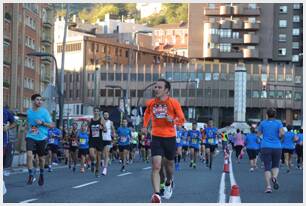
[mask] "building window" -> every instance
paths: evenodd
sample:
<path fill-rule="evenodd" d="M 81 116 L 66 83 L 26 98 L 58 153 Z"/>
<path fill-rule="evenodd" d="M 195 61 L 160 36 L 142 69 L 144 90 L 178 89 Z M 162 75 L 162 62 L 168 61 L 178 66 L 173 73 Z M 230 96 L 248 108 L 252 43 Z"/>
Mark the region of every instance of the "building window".
<path fill-rule="evenodd" d="M 157 73 L 153 73 L 153 81 L 157 81 L 159 78 L 159 74 Z"/>
<path fill-rule="evenodd" d="M 137 77 L 136 73 L 131 73 L 130 79 L 132 80 L 130 81 L 137 81 Z"/>
<path fill-rule="evenodd" d="M 146 73 L 148 74 L 145 74 L 145 81 L 151 81 L 151 77 L 152 78 L 150 73 Z"/>
<path fill-rule="evenodd" d="M 234 96 L 234 90 L 229 90 L 229 95 L 227 95 L 231 98 L 235 97 Z"/>
<path fill-rule="evenodd" d="M 130 89 L 130 96 L 132 97 L 136 97 L 136 90 L 132 89 L 131 91 Z"/>
<path fill-rule="evenodd" d="M 220 37 L 225 38 L 231 38 L 231 29 L 220 29 Z"/>
<path fill-rule="evenodd" d="M 108 81 L 114 81 L 114 73 L 108 73 Z"/>
<path fill-rule="evenodd" d="M 123 81 L 127 81 L 128 79 L 128 73 L 123 73 Z"/>
<path fill-rule="evenodd" d="M 113 97 L 114 95 L 114 89 L 108 89 L 108 97 Z"/>
<path fill-rule="evenodd" d="M 278 74 L 277 82 L 278 81 L 284 81 L 284 75 L 282 74 Z"/>
<path fill-rule="evenodd" d="M 292 97 L 292 91 L 287 91 L 289 90 L 285 91 L 285 98 L 287 99 L 291 99 Z"/>
<path fill-rule="evenodd" d="M 267 98 L 267 91 L 261 91 L 261 98 Z"/>
<path fill-rule="evenodd" d="M 299 3 L 295 3 L 294 5 L 293 3 L 293 9 L 300 9 L 300 4 Z"/>
<path fill-rule="evenodd" d="M 292 62 L 299 62 L 299 55 L 292 55 Z"/>
<path fill-rule="evenodd" d="M 249 17 L 248 20 L 248 22 L 252 23 L 256 23 L 256 18 L 254 17 Z"/>
<path fill-rule="evenodd" d="M 279 34 L 279 42 L 286 42 L 287 41 L 286 36 L 287 38 L 286 34 Z"/>
<path fill-rule="evenodd" d="M 106 89 L 101 89 L 100 92 L 100 96 L 101 96 L 105 97 L 106 95 Z"/>
<path fill-rule="evenodd" d="M 259 98 L 259 91 L 255 91 L 257 90 L 253 91 L 252 92 L 252 98 Z"/>
<path fill-rule="evenodd" d="M 143 97 L 144 92 L 142 91 L 144 90 L 138 90 L 137 93 L 137 97 L 139 98 Z"/>
<path fill-rule="evenodd" d="M 279 20 L 279 26 L 280 28 L 284 28 L 287 27 L 287 20 Z"/>
<path fill-rule="evenodd" d="M 268 94 L 268 98 L 274 98 L 275 96 L 275 91 L 269 91 Z"/>
<path fill-rule="evenodd" d="M 295 92 L 294 99 L 295 100 L 299 100 L 297 101 L 302 100 L 302 92 Z"/>
<path fill-rule="evenodd" d="M 205 73 L 205 79 L 206 81 L 210 81 L 211 79 L 211 73 Z"/>
<path fill-rule="evenodd" d="M 300 34 L 300 29 L 298 28 L 293 28 L 292 33 L 293 36 L 299 36 Z"/>
<path fill-rule="evenodd" d="M 233 39 L 239 39 L 239 32 L 233 32 L 232 35 Z"/>
<path fill-rule="evenodd" d="M 120 89 L 116 89 L 115 92 L 115 97 L 121 97 L 121 90 Z"/>
<path fill-rule="evenodd" d="M 102 81 L 106 81 L 107 80 L 106 76 L 108 75 L 105 73 L 101 73 L 100 76 Z"/>
<path fill-rule="evenodd" d="M 218 35 L 219 33 L 219 29 L 214 28 L 210 28 L 209 30 L 209 34 Z"/>
<path fill-rule="evenodd" d="M 216 6 L 215 3 L 208 3 L 208 8 L 211 9 L 215 9 Z"/>
<path fill-rule="evenodd" d="M 279 48 L 278 51 L 278 55 L 281 56 L 285 56 L 286 54 L 286 48 Z"/>
<path fill-rule="evenodd" d="M 115 73 L 115 77 L 116 81 L 121 81 L 122 75 L 122 73 Z"/>
<path fill-rule="evenodd" d="M 284 97 L 284 91 L 280 91 L 280 90 L 276 92 L 276 98 L 283 99 Z"/>
<path fill-rule="evenodd" d="M 256 3 L 249 3 L 248 6 L 249 9 L 256 9 Z"/>
<path fill-rule="evenodd" d="M 219 73 L 213 73 L 213 80 L 219 80 Z"/>
<path fill-rule="evenodd" d="M 299 49 L 299 42 L 292 42 L 292 48 L 295 49 Z"/>
<path fill-rule="evenodd" d="M 293 18 L 293 22 L 300 22 L 300 16 L 296 15 L 294 15 Z"/>
<path fill-rule="evenodd" d="M 283 5 L 281 6 L 280 7 L 279 12 L 282 13 L 287 13 L 288 7 Z"/>
<path fill-rule="evenodd" d="M 144 74 L 142 73 L 138 73 L 138 81 L 144 81 Z"/>
<path fill-rule="evenodd" d="M 225 43 L 221 43 L 220 46 L 220 52 L 231 52 L 231 44 Z"/>
<path fill-rule="evenodd" d="M 129 55 L 129 51 L 127 49 L 125 52 L 125 57 L 127 57 L 128 59 Z"/>
<path fill-rule="evenodd" d="M 286 81 L 290 82 L 294 79 L 293 78 L 292 74 L 286 74 Z"/>
<path fill-rule="evenodd" d="M 299 75 L 295 76 L 295 83 L 302 83 L 302 79 L 301 76 L 297 76 Z"/>

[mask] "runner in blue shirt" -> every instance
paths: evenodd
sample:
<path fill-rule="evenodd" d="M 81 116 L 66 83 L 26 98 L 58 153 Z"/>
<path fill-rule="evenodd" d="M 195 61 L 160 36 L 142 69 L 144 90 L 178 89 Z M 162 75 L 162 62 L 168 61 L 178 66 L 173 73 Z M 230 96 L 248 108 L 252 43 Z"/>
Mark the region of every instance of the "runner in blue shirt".
<path fill-rule="evenodd" d="M 256 164 L 256 160 L 259 152 L 260 140 L 260 139 L 257 135 L 254 127 L 251 127 L 251 133 L 247 134 L 245 140 L 246 147 L 248 156 L 250 161 L 250 172 L 253 172 L 255 168 L 257 168 Z"/>
<path fill-rule="evenodd" d="M 300 133 L 296 135 L 295 139 L 296 143 L 296 147 L 295 147 L 297 155 L 297 167 L 298 169 L 302 169 L 303 167 L 303 129 L 300 129 L 299 132 Z"/>
<path fill-rule="evenodd" d="M 127 159 L 129 156 L 129 151 L 131 136 L 131 129 L 127 127 L 128 125 L 128 123 L 126 119 L 125 118 L 122 122 L 122 126 L 117 129 L 118 143 L 118 144 L 120 155 L 122 162 L 121 172 L 126 172 L 126 170 L 125 168 Z"/>
<path fill-rule="evenodd" d="M 285 164 L 287 167 L 287 173 L 289 173 L 291 168 L 291 158 L 295 148 L 295 144 L 294 141 L 295 135 L 292 130 L 292 126 L 290 125 L 287 126 L 288 131 L 286 133 L 285 131 L 284 137 L 282 143 L 282 149 L 284 154 L 284 158 Z"/>
<path fill-rule="evenodd" d="M 88 125 L 86 121 L 84 121 L 81 126 L 81 130 L 77 133 L 77 136 L 79 144 L 79 155 L 81 158 L 80 172 L 83 173 L 85 172 L 85 160 L 87 156 L 88 158 L 89 152 L 89 138 Z"/>
<path fill-rule="evenodd" d="M 51 120 L 51 117 L 47 109 L 42 107 L 43 100 L 41 94 L 34 94 L 31 96 L 32 104 L 33 102 L 32 108 L 28 109 L 27 112 L 28 131 L 26 136 L 27 162 L 28 169 L 29 175 L 28 179 L 27 184 L 32 184 L 34 179 L 33 174 L 33 152 L 35 149 L 39 158 L 40 170 L 40 174 L 38 183 L 41 187 L 44 183 L 44 175 L 45 157 L 47 145 L 46 139 L 48 138 L 48 129 L 55 127 Z"/>
<path fill-rule="evenodd" d="M 182 154 L 182 136 L 184 135 L 185 131 L 182 127 L 181 125 L 177 125 L 176 138 L 176 146 L 177 150 L 176 148 L 175 164 L 175 170 L 178 171 L 180 170 L 180 165 L 179 165 Z"/>
<path fill-rule="evenodd" d="M 184 130 L 181 137 L 182 153 L 182 157 L 184 160 L 185 161 L 186 161 L 186 157 L 188 152 L 189 145 L 188 136 L 188 131 L 186 131 L 186 130 L 182 125 L 182 129 Z"/>
<path fill-rule="evenodd" d="M 200 143 L 202 136 L 201 138 L 201 133 L 198 129 L 197 131 L 197 122 L 193 122 L 192 125 L 192 130 L 189 130 L 188 132 L 188 136 L 190 145 L 191 153 L 191 158 L 190 167 L 196 168 L 196 162 L 198 154 L 200 147 Z"/>
<path fill-rule="evenodd" d="M 60 129 L 56 128 L 50 128 L 48 132 L 48 143 L 47 147 L 48 153 L 48 171 L 51 172 L 52 170 L 52 165 L 53 161 L 57 163 L 58 163 L 57 152 L 58 154 L 58 148 L 61 136 L 62 136 L 62 133 Z"/>
<path fill-rule="evenodd" d="M 208 124 L 207 128 L 205 128 L 204 132 L 206 136 L 205 143 L 205 150 L 206 166 L 210 168 L 211 169 L 214 152 L 218 145 L 217 138 L 217 128 L 213 127 L 213 121 L 211 118 L 208 122 Z"/>
<path fill-rule="evenodd" d="M 263 136 L 261 143 L 261 149 L 262 157 L 264 162 L 265 170 L 266 189 L 265 192 L 268 193 L 272 193 L 271 182 L 272 181 L 274 190 L 278 190 L 279 186 L 277 179 L 279 171 L 279 165 L 281 157 L 282 150 L 281 141 L 280 139 L 284 136 L 284 130 L 281 121 L 275 119 L 276 115 L 276 110 L 271 108 L 267 110 L 267 115 L 268 119 L 261 122 L 258 128 L 258 136 Z"/>

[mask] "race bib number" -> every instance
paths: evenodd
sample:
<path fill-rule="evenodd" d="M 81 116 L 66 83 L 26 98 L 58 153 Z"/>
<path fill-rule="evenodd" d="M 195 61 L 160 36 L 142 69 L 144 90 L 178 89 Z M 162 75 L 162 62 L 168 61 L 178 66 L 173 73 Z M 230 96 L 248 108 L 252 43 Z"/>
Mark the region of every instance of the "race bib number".
<path fill-rule="evenodd" d="M 215 143 L 214 142 L 214 139 L 210 138 L 209 140 L 208 138 L 208 143 L 211 144 Z"/>
<path fill-rule="evenodd" d="M 192 139 L 192 144 L 197 144 L 197 139 Z"/>
<path fill-rule="evenodd" d="M 121 142 L 126 142 L 127 141 L 127 137 L 126 136 L 122 136 L 120 139 Z"/>
<path fill-rule="evenodd" d="M 153 109 L 153 113 L 155 117 L 155 118 L 159 119 L 166 118 L 167 114 L 167 105 L 155 104 L 157 105 L 154 105 Z"/>
<path fill-rule="evenodd" d="M 54 138 L 50 138 L 49 141 L 49 143 L 53 144 L 54 142 L 55 144 L 55 139 Z"/>
<path fill-rule="evenodd" d="M 83 145 L 86 143 L 86 139 L 80 139 L 80 144 Z"/>
<path fill-rule="evenodd" d="M 32 126 L 30 132 L 32 133 L 30 134 L 37 135 L 39 134 L 39 131 L 37 127 L 36 126 Z"/>
<path fill-rule="evenodd" d="M 91 127 L 92 133 L 92 137 L 99 137 L 100 135 L 99 125 L 92 125 Z"/>
<path fill-rule="evenodd" d="M 75 141 L 72 141 L 72 146 L 78 146 L 77 141 L 73 140 Z"/>

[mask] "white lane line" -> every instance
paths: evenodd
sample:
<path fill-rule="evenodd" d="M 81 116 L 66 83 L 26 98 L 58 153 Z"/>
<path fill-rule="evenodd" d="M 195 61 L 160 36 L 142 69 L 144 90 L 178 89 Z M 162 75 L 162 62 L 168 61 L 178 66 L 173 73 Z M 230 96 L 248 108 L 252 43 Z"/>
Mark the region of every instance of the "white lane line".
<path fill-rule="evenodd" d="M 125 173 L 117 175 L 117 176 L 121 177 L 119 176 L 123 176 L 128 175 L 133 173 L 130 172 L 126 172 L 128 173 Z"/>
<path fill-rule="evenodd" d="M 74 187 L 72 188 L 76 189 L 87 186 L 93 184 L 98 183 L 98 181 L 95 181 L 91 182 L 80 185 Z"/>
<path fill-rule="evenodd" d="M 19 202 L 22 203 L 27 203 L 32 202 L 37 200 L 39 199 L 29 199 L 27 200 Z"/>
<path fill-rule="evenodd" d="M 151 166 L 147 167 L 141 169 L 146 170 L 152 169 L 151 168 Z"/>
<path fill-rule="evenodd" d="M 223 172 L 221 178 L 220 184 L 219 195 L 219 203 L 225 203 L 226 199 L 225 188 L 225 174 L 227 174 Z"/>
<path fill-rule="evenodd" d="M 230 159 L 229 164 L 229 172 L 231 187 L 234 185 L 237 185 L 236 181 L 234 177 L 232 165 L 232 161 L 231 154 L 232 156 L 232 151 L 230 152 L 229 161 Z"/>

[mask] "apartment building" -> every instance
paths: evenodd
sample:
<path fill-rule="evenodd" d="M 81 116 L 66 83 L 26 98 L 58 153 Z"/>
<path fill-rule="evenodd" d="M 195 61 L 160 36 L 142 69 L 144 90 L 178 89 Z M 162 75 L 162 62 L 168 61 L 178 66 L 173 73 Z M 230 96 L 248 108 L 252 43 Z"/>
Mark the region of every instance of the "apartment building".
<path fill-rule="evenodd" d="M 291 63 L 302 66 L 302 37 L 303 33 L 302 24 L 303 19 L 302 4 L 296 3 L 215 3 L 204 3 L 202 4 L 189 4 L 189 14 L 188 31 L 189 35 L 188 48 L 188 56 L 191 58 L 241 62 L 260 62 L 265 63 L 276 62 Z"/>
<path fill-rule="evenodd" d="M 53 53 L 52 44 L 53 46 L 53 25 L 54 21 L 53 16 L 53 9 L 51 5 L 46 3 L 41 4 L 19 3 L 5 3 L 3 7 L 4 11 L 3 21 L 4 25 L 3 38 L 4 45 L 3 64 L 3 101 L 4 105 L 8 105 L 11 109 L 17 112 L 23 113 L 31 106 L 31 102 L 30 98 L 33 93 L 42 93 L 53 78 L 52 73 L 53 64 L 51 60 L 47 58 L 39 59 L 39 58 L 27 56 L 28 53 L 36 51 L 44 51 L 49 53 Z"/>
<path fill-rule="evenodd" d="M 182 23 L 172 24 L 161 24 L 154 27 L 154 30 L 152 38 L 152 43 L 154 50 L 159 51 L 171 53 L 183 56 L 188 57 L 187 40 L 188 42 L 188 26 L 186 22 L 180 22 Z"/>

